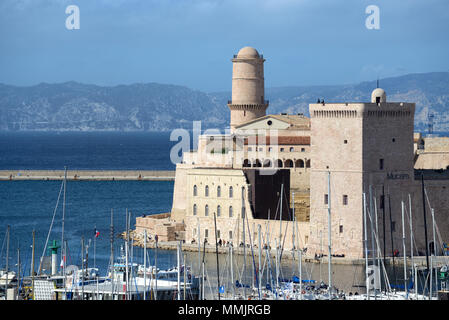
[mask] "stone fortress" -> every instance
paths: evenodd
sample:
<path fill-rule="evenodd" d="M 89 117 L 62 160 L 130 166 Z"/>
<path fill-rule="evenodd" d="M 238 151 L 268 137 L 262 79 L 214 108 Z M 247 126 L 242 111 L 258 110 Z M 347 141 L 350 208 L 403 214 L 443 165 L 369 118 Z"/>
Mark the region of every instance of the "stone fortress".
<path fill-rule="evenodd" d="M 264 58 L 254 48 L 244 47 L 233 58 L 232 97 L 228 104 L 230 111 L 230 128 L 225 134 L 205 133 L 199 136 L 197 150 L 183 153 L 183 160 L 176 167 L 172 209 L 170 214 L 145 216 L 136 218 L 136 231 L 141 233 L 144 228 L 159 236 L 160 241 L 183 240 L 187 243 L 206 241 L 215 245 L 215 215 L 217 228 L 217 237 L 225 243 L 231 242 L 234 246 L 243 242 L 256 244 L 260 236 L 265 244 L 268 238 L 272 249 L 281 244 L 285 250 L 300 248 L 309 256 L 327 252 L 329 212 L 331 224 L 332 253 L 342 257 L 357 259 L 364 257 L 364 210 L 371 219 L 366 223 L 368 235 L 374 230 L 378 237 L 378 250 L 390 257 L 396 249 L 402 256 L 402 201 L 406 209 L 406 230 L 409 230 L 410 206 L 416 250 L 423 255 L 426 250 L 424 224 L 427 224 L 428 248 L 433 249 L 431 207 L 438 227 L 438 242 L 449 242 L 449 169 L 449 138 L 424 138 L 414 131 L 415 103 L 389 102 L 386 93 L 382 88 L 374 88 L 370 101 L 365 103 L 326 103 L 322 100 L 309 105 L 310 118 L 300 114 L 266 115 L 270 103 L 264 98 Z M 424 221 L 422 183 L 425 187 L 426 207 L 426 221 Z M 368 247 L 373 248 L 372 237 L 368 236 Z M 410 248 L 408 234 L 405 245 Z"/>

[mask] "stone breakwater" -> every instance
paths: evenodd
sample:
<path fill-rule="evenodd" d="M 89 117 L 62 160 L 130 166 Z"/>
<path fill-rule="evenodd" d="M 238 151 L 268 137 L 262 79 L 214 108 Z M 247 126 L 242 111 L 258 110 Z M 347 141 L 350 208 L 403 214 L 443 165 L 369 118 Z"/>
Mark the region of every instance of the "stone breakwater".
<path fill-rule="evenodd" d="M 175 171 L 137 170 L 67 170 L 67 179 L 70 180 L 137 180 L 156 181 L 174 181 L 175 177 Z M 64 179 L 64 170 L 0 170 L 0 180 L 60 180 Z"/>

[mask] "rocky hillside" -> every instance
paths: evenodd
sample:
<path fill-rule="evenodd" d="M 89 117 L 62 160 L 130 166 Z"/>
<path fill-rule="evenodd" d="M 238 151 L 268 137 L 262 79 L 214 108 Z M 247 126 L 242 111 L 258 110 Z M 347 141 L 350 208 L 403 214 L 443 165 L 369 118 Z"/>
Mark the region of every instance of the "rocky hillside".
<path fill-rule="evenodd" d="M 156 84 L 157 83 L 123 85 L 107 87 L 68 82 L 59 84 L 43 84 L 27 87 L 20 87 L 0 84 L 0 130 L 76 130 L 93 131 L 97 130 L 148 131 L 167 131 L 177 128 L 191 129 L 193 120 L 202 120 L 202 128 L 216 128 L 223 129 L 229 122 L 229 112 L 226 104 L 231 92 L 206 93 L 193 90 L 183 86 Z M 449 115 L 446 111 L 449 107 L 449 72 L 413 74 L 380 80 L 380 86 L 386 90 L 389 101 L 416 102 L 415 126 L 417 130 L 426 130 L 428 112 L 434 113 L 434 131 L 449 131 Z M 271 88 L 266 88 L 266 98 L 270 100 L 269 114 L 283 112 L 308 114 L 308 104 L 316 102 L 319 97 L 327 102 L 352 102 L 369 101 L 371 92 L 376 86 L 376 81 L 349 85 L 321 86 L 302 86 Z"/>
<path fill-rule="evenodd" d="M 0 130 L 72 130 L 93 131 L 97 130 L 124 131 L 166 131 L 175 128 L 192 128 L 192 121 L 200 120 L 212 127 L 221 127 L 225 125 L 226 109 L 218 106 L 214 101 L 214 97 L 202 92 L 196 91 L 180 86 L 151 83 L 147 84 L 122 85 L 111 87 L 103 87 L 72 82 L 57 84 L 41 84 L 29 87 L 18 87 L 6 85 L 0 85 Z"/>

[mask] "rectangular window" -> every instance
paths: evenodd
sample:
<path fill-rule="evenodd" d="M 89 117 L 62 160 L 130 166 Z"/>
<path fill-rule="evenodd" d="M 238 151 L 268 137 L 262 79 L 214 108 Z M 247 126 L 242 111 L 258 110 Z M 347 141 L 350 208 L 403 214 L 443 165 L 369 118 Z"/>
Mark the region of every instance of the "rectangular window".
<path fill-rule="evenodd" d="M 384 159 L 379 159 L 379 170 L 383 170 L 384 168 Z"/>
<path fill-rule="evenodd" d="M 327 205 L 328 203 L 328 194 L 325 194 L 324 197 L 324 204 Z"/>
<path fill-rule="evenodd" d="M 305 152 L 305 148 L 301 148 L 301 152 Z"/>
<path fill-rule="evenodd" d="M 342 233 L 343 233 L 343 225 L 340 225 L 339 228 L 339 232 Z"/>
<path fill-rule="evenodd" d="M 250 147 L 248 147 L 248 151 L 252 151 L 252 148 Z"/>
<path fill-rule="evenodd" d="M 396 231 L 395 228 L 396 230 L 395 226 L 396 222 L 394 221 L 392 221 L 391 224 L 391 231 L 394 232 Z"/>
<path fill-rule="evenodd" d="M 284 148 L 280 148 L 280 152 L 284 152 Z"/>
<path fill-rule="evenodd" d="M 343 195 L 343 205 L 347 205 L 348 203 L 348 196 L 347 195 Z"/>
<path fill-rule="evenodd" d="M 232 240 L 233 235 L 232 231 L 229 231 L 229 239 Z"/>
<path fill-rule="evenodd" d="M 208 229 L 205 229 L 205 238 L 208 238 Z"/>
<path fill-rule="evenodd" d="M 217 230 L 217 238 L 220 239 L 220 230 Z"/>
<path fill-rule="evenodd" d="M 305 244 L 308 244 L 308 236 L 305 236 Z"/>
<path fill-rule="evenodd" d="M 386 196 L 382 195 L 380 197 L 380 209 L 384 209 L 384 201 L 385 197 Z"/>

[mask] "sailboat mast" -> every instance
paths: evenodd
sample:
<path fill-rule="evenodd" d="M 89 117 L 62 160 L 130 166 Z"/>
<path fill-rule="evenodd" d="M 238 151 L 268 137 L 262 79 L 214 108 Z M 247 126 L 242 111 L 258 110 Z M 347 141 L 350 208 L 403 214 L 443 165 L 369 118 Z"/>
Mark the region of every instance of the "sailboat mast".
<path fill-rule="evenodd" d="M 201 271 L 201 250 L 200 233 L 200 222 L 198 217 L 197 219 L 197 233 L 198 251 L 198 275 L 200 275 Z"/>
<path fill-rule="evenodd" d="M 216 262 L 217 276 L 217 284 L 218 296 L 218 300 L 222 300 L 220 298 L 220 279 L 219 266 L 218 247 L 218 240 L 217 231 L 216 218 L 216 214 L 214 211 L 214 222 L 215 236 L 216 256 L 217 264 Z"/>
<path fill-rule="evenodd" d="M 433 252 L 431 252 L 431 256 L 430 259 L 431 263 L 430 274 L 430 289 L 429 300 L 433 299 L 432 298 L 433 292 L 433 264 L 435 256 L 436 249 L 435 232 L 434 210 L 432 207 L 431 209 L 432 221 L 433 241 Z"/>
<path fill-rule="evenodd" d="M 65 166 L 64 169 L 64 174 L 63 193 L 63 197 L 62 216 L 62 224 L 61 243 L 62 248 L 61 252 L 63 263 L 63 272 L 64 280 L 66 275 L 65 272 L 66 267 L 65 262 L 65 256 L 66 254 L 64 246 L 64 237 L 65 217 L 66 197 L 66 192 L 67 172 L 67 166 Z"/>
<path fill-rule="evenodd" d="M 331 239 L 331 199 L 330 178 L 330 171 L 328 171 L 328 252 L 329 250 L 328 257 L 328 278 L 329 282 L 328 284 L 329 296 L 329 300 L 331 300 L 332 282 L 332 270 L 331 263 L 332 255 L 331 244 L 332 246 Z"/>
<path fill-rule="evenodd" d="M 280 216 L 280 220 L 279 237 L 279 246 L 281 245 L 282 241 L 282 216 L 283 210 L 282 212 L 283 196 L 283 184 L 281 184 L 280 204 L 280 212 L 279 210 Z"/>
<path fill-rule="evenodd" d="M 385 198 L 384 185 L 382 185 L 382 206 L 383 232 L 383 258 L 385 262 L 386 254 L 386 226 L 385 207 Z"/>
<path fill-rule="evenodd" d="M 391 249 L 393 268 L 393 274 L 394 280 L 396 283 L 396 274 L 395 259 L 394 246 L 393 229 L 393 225 L 391 207 L 391 198 L 389 193 L 388 195 L 389 214 L 390 226 L 390 231 L 391 245 Z"/>
<path fill-rule="evenodd" d="M 20 256 L 20 246 L 18 243 L 17 254 L 17 290 L 16 297 L 17 301 L 19 298 L 19 294 L 20 278 L 21 274 L 20 273 L 20 263 L 21 265 Z"/>
<path fill-rule="evenodd" d="M 81 243 L 81 255 L 82 265 L 81 274 L 82 292 L 82 300 L 84 300 L 84 236 L 82 236 Z"/>
<path fill-rule="evenodd" d="M 242 221 L 243 235 L 242 233 L 244 254 L 243 273 L 242 278 L 244 279 L 243 281 L 244 297 L 246 301 L 246 287 L 245 283 L 246 269 L 246 251 L 245 232 L 245 212 L 244 193 L 244 187 L 242 187 L 242 195 L 241 193 L 242 201 L 242 210 L 241 208 Z"/>
<path fill-rule="evenodd" d="M 411 261 L 413 274 L 414 282 L 415 295 L 417 296 L 418 292 L 417 289 L 418 291 L 417 285 L 418 287 L 418 280 L 416 276 L 416 270 L 414 262 L 413 243 L 413 238 L 412 215 L 412 211 L 411 196 L 410 194 L 408 195 L 409 199 L 409 217 L 410 237 L 410 243 Z"/>
<path fill-rule="evenodd" d="M 371 244 L 372 261 L 372 265 L 376 267 L 376 259 L 375 254 L 376 250 L 375 249 L 374 228 L 374 220 L 373 222 L 374 217 L 373 196 L 372 189 L 372 185 L 369 185 L 369 209 L 368 213 L 370 221 Z M 377 298 L 377 292 L 375 286 L 373 286 L 374 293 L 375 297 L 376 300 Z M 376 275 L 376 273 L 373 274 Z"/>
<path fill-rule="evenodd" d="M 407 272 L 406 255 L 405 236 L 405 225 L 404 212 L 405 210 L 403 201 L 401 201 L 402 227 L 402 236 L 403 248 L 403 252 L 404 276 L 404 289 L 408 297 L 407 282 Z"/>
<path fill-rule="evenodd" d="M 378 245 L 379 238 L 378 240 L 379 234 L 378 225 L 378 221 L 377 202 L 376 197 L 375 194 L 373 198 L 374 204 L 375 221 L 376 237 L 376 245 L 377 243 Z M 376 246 L 377 267 L 378 265 L 379 269 L 381 264 L 380 261 L 380 251 L 377 245 Z"/>
<path fill-rule="evenodd" d="M 364 232 L 364 237 L 365 257 L 365 264 L 366 284 L 366 289 L 367 299 L 370 300 L 370 293 L 369 295 L 370 287 L 370 283 L 368 269 L 369 264 L 368 261 L 368 252 L 367 231 L 367 226 L 366 199 L 366 195 L 367 194 L 363 193 L 363 212 Z"/>
<path fill-rule="evenodd" d="M 299 281 L 300 299 L 301 301 L 303 297 L 302 296 L 302 252 L 299 247 L 299 233 L 297 220 L 295 214 L 293 214 L 293 219 L 294 227 L 295 225 L 294 231 L 296 234 L 296 238 L 297 244 L 296 249 L 298 257 L 298 263 Z"/>
<path fill-rule="evenodd" d="M 204 239 L 203 248 L 202 266 L 202 285 L 201 294 L 202 292 L 201 300 L 204 300 L 205 292 L 204 286 L 205 284 L 204 280 L 205 278 L 205 254 L 206 238 Z"/>
<path fill-rule="evenodd" d="M 181 300 L 181 296 L 180 279 L 181 265 L 180 250 L 181 252 L 180 248 L 181 242 L 179 241 L 177 245 L 177 299 L 178 301 Z"/>
<path fill-rule="evenodd" d="M 433 240 L 434 245 L 433 247 L 434 251 L 433 253 L 435 259 L 437 251 L 436 233 L 436 227 L 434 215 L 434 210 L 432 207 L 432 222 L 433 236 Z M 436 269 L 435 271 L 435 290 L 438 290 L 438 281 Z M 432 273 L 433 271 L 433 266 L 432 268 Z"/>
<path fill-rule="evenodd" d="M 145 301 L 146 300 L 147 284 L 146 285 L 147 273 L 146 263 L 147 249 L 147 231 L 148 230 L 144 229 L 144 293 L 143 297 Z"/>
<path fill-rule="evenodd" d="M 200 223 L 199 218 L 197 218 L 197 222 L 198 226 L 197 229 L 198 247 L 198 277 L 201 279 L 199 284 L 199 299 L 201 299 L 202 294 L 201 292 L 202 288 L 201 281 L 204 280 L 200 278 L 201 274 L 201 254 L 200 229 Z"/>
<path fill-rule="evenodd" d="M 276 276 L 276 301 L 278 298 L 279 280 L 279 272 L 278 259 L 279 251 L 278 246 L 277 239 L 275 239 L 275 244 L 276 248 L 275 255 L 276 253 L 275 258 Z"/>
<path fill-rule="evenodd" d="M 233 296 L 233 299 L 235 299 L 235 287 L 234 278 L 233 261 L 233 247 L 232 242 L 229 247 L 230 261 L 231 280 L 231 284 Z"/>
<path fill-rule="evenodd" d="M 126 299 L 128 298 L 128 294 L 127 294 L 129 286 L 129 268 L 128 259 L 129 239 L 129 235 L 128 216 L 128 211 L 126 208 L 126 231 L 125 250 L 125 273 L 126 277 L 125 281 L 126 281 L 125 295 Z"/>
<path fill-rule="evenodd" d="M 111 300 L 115 299 L 114 298 L 114 252 L 114 235 L 113 216 L 113 210 L 111 207 L 111 216 L 110 235 L 110 245 L 111 255 L 110 259 L 111 273 Z"/>
<path fill-rule="evenodd" d="M 35 231 L 33 228 L 32 237 L 32 257 L 31 268 L 32 286 L 32 300 L 34 300 L 35 294 L 34 280 L 34 276 L 35 254 Z"/>
<path fill-rule="evenodd" d="M 94 255 L 93 268 L 97 267 L 96 266 L 96 242 L 97 234 L 95 234 L 94 237 Z M 96 225 L 95 226 L 95 233 L 97 232 Z"/>
<path fill-rule="evenodd" d="M 157 287 L 158 281 L 158 270 L 157 265 L 158 247 L 158 237 L 156 233 L 155 238 L 155 287 L 154 296 L 155 300 L 157 300 L 158 286 Z"/>
<path fill-rule="evenodd" d="M 8 225 L 7 228 L 7 237 L 6 254 L 6 273 L 5 290 L 5 301 L 7 296 L 8 281 L 9 263 L 9 251 L 10 233 L 10 225 Z"/>
<path fill-rule="evenodd" d="M 293 191 L 292 194 L 292 231 L 292 251 L 293 261 L 295 258 L 295 208 L 294 197 L 295 195 Z"/>
<path fill-rule="evenodd" d="M 429 257 L 428 246 L 427 227 L 426 208 L 425 195 L 424 182 L 424 178 L 422 173 L 421 175 L 422 188 L 422 192 L 423 212 L 424 227 L 425 241 L 425 248 L 426 256 L 427 274 L 429 271 Z"/>
<path fill-rule="evenodd" d="M 261 233 L 261 226 L 262 225 L 258 224 L 258 281 L 259 292 L 261 291 L 262 287 L 262 263 L 261 261 L 262 257 L 262 252 Z"/>
<path fill-rule="evenodd" d="M 409 202 L 409 218 L 410 236 L 410 251 L 411 261 L 412 271 L 413 271 L 415 267 L 414 263 L 413 244 L 413 238 L 412 219 L 412 213 L 411 196 L 412 195 L 408 194 Z M 417 280 L 418 279 L 414 278 L 414 284 L 415 290 L 417 285 Z M 411 274 L 414 275 L 414 272 Z"/>
<path fill-rule="evenodd" d="M 183 289 L 183 299 L 186 300 L 186 288 L 187 268 L 187 263 L 186 254 L 184 254 L 183 265 L 184 266 L 183 273 L 184 286 Z"/>

